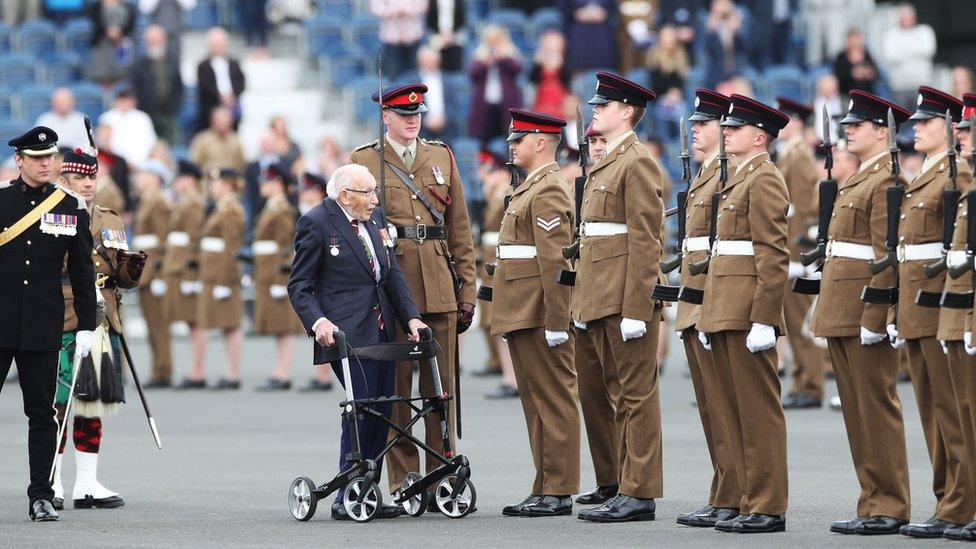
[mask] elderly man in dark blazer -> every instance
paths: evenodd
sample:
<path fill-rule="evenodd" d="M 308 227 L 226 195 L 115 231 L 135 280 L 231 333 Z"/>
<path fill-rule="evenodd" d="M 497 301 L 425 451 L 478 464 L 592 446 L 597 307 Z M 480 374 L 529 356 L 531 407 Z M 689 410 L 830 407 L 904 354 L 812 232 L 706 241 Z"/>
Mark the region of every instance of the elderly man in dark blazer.
<path fill-rule="evenodd" d="M 328 184 L 328 198 L 300 218 L 296 225 L 295 254 L 288 286 L 290 300 L 307 331 L 316 341 L 314 363 L 325 363 L 325 347 L 334 346 L 333 333 L 342 329 L 350 346 L 356 347 L 396 340 L 394 326 L 397 321 L 409 332 L 411 340 L 419 341 L 419 330 L 425 328 L 402 274 L 397 266 L 393 242 L 386 230 L 385 214 L 377 207 L 376 180 L 365 167 L 353 164 L 340 167 L 334 172 Z M 331 364 L 341 384 L 352 383 L 356 398 L 374 398 L 394 394 L 394 363 L 363 360 L 360 367 L 352 367 L 349 381 L 344 379 L 339 362 Z M 376 418 L 359 422 L 359 436 L 362 452 L 367 459 L 375 459 L 387 443 L 387 426 Z M 344 421 L 340 444 L 339 470 L 347 468 L 346 456 L 350 450 L 350 434 Z M 332 508 L 332 518 L 339 520 L 350 519 L 339 503 L 341 490 Z M 400 506 L 385 506 L 380 512 L 380 518 L 399 516 Z M 389 417 L 391 404 L 378 405 L 385 416 Z M 382 472 L 382 463 L 377 463 L 377 470 Z"/>

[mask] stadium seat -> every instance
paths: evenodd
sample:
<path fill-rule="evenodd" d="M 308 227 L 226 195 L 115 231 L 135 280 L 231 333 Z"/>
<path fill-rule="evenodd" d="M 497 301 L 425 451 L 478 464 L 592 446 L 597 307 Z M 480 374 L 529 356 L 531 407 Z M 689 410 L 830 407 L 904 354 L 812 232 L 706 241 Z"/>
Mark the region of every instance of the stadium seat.
<path fill-rule="evenodd" d="M 79 81 L 80 77 L 81 56 L 74 52 L 60 52 L 52 58 L 43 66 L 44 78 L 45 83 L 52 86 L 63 86 Z"/>
<path fill-rule="evenodd" d="M 538 41 L 539 36 L 547 30 L 551 29 L 562 30 L 563 24 L 562 14 L 557 8 L 538 8 L 532 15 L 529 24 L 531 35 L 534 40 Z"/>
<path fill-rule="evenodd" d="M 799 68 L 789 65 L 774 65 L 767 68 L 763 75 L 765 86 L 764 96 L 770 102 L 777 96 L 784 96 L 799 101 L 806 101 L 808 97 L 806 81 L 807 77 Z"/>
<path fill-rule="evenodd" d="M 454 139 L 451 144 L 458 167 L 465 194 L 465 200 L 470 201 L 477 200 L 482 198 L 483 192 L 477 176 L 478 158 L 480 147 L 478 140 L 466 137 L 463 137 Z"/>
<path fill-rule="evenodd" d="M 8 88 L 4 87 L 0 89 L 0 120 L 5 120 L 13 117 L 13 111 L 11 98 L 14 92 Z"/>
<path fill-rule="evenodd" d="M 20 52 L 38 59 L 50 59 L 57 51 L 57 37 L 59 30 L 52 22 L 45 20 L 37 20 L 33 21 L 25 21 L 18 27 L 15 40 Z"/>
<path fill-rule="evenodd" d="M 196 7 L 189 11 L 184 13 L 184 22 L 189 30 L 194 30 L 199 31 L 208 29 L 219 24 L 219 19 L 218 6 L 216 0 L 198 0 Z"/>
<path fill-rule="evenodd" d="M 80 82 L 69 86 L 75 97 L 76 110 L 88 115 L 94 122 L 104 111 L 103 93 L 101 87 L 91 82 Z"/>
<path fill-rule="evenodd" d="M 182 142 L 186 143 L 192 135 L 198 123 L 198 111 L 199 105 L 197 87 L 184 87 L 183 97 L 183 101 L 178 114 L 178 127 L 184 133 Z"/>
<path fill-rule="evenodd" d="M 11 50 L 12 32 L 7 26 L 0 22 L 0 55 L 4 55 L 8 54 Z"/>
<path fill-rule="evenodd" d="M 480 20 L 486 17 L 491 7 L 491 2 L 488 0 L 465 0 L 466 16 L 470 22 Z"/>
<path fill-rule="evenodd" d="M 375 121 L 378 117 L 377 105 L 371 101 L 371 95 L 377 91 L 377 82 L 375 77 L 371 75 L 364 75 L 345 86 L 346 91 L 352 94 L 354 105 L 354 115 L 357 120 L 361 122 L 366 122 Z"/>
<path fill-rule="evenodd" d="M 27 55 L 14 53 L 0 58 L 0 86 L 7 86 L 13 88 L 18 88 L 22 86 L 36 83 L 35 66 L 36 63 L 34 57 Z"/>
<path fill-rule="evenodd" d="M 61 35 L 63 41 L 62 48 L 63 50 L 76 53 L 84 58 L 87 57 L 90 47 L 90 43 L 93 32 L 93 23 L 87 18 L 76 18 L 68 21 L 64 26 L 62 30 Z"/>
<path fill-rule="evenodd" d="M 377 19 L 371 15 L 362 15 L 354 17 L 351 21 L 351 32 L 350 37 L 351 41 L 350 45 L 366 55 L 375 56 L 378 54 L 380 42 L 379 39 L 379 24 Z"/>
<path fill-rule="evenodd" d="M 646 69 L 641 67 L 637 67 L 632 69 L 625 74 L 626 78 L 636 83 L 646 87 L 651 87 L 652 84 L 650 72 Z"/>
<path fill-rule="evenodd" d="M 371 61 L 366 57 L 359 54 L 341 54 L 329 58 L 330 83 L 334 87 L 340 87 L 347 83 L 355 80 L 367 74 L 367 70 L 371 68 Z"/>
<path fill-rule="evenodd" d="M 49 86 L 36 85 L 19 89 L 19 110 L 20 118 L 29 124 L 33 124 L 39 116 L 50 109 L 51 97 L 53 88 Z"/>
<path fill-rule="evenodd" d="M 323 18 L 335 21 L 348 21 L 353 17 L 355 9 L 352 0 L 317 0 L 319 11 L 317 18 Z"/>
<path fill-rule="evenodd" d="M 329 20 L 317 18 L 306 22 L 307 37 L 310 55 L 315 58 L 327 58 L 344 52 L 348 49 L 344 42 L 344 27 L 341 20 Z"/>
<path fill-rule="evenodd" d="M 22 134 L 29 129 L 29 124 L 17 121 L 9 118 L 5 119 L 0 118 L 0 139 L 4 142 L 12 138 Z"/>

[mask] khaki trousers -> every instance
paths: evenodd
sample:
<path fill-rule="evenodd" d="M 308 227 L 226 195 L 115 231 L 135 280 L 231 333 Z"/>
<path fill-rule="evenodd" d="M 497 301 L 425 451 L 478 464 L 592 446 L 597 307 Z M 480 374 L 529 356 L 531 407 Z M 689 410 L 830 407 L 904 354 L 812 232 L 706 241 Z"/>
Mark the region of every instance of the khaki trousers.
<path fill-rule="evenodd" d="M 698 331 L 692 327 L 682 331 L 682 338 L 690 371 L 698 409 L 713 470 L 713 475 L 707 503 L 720 508 L 738 508 L 742 497 L 740 482 L 737 476 L 732 449 L 725 423 L 722 419 L 720 388 L 711 351 L 706 350 L 701 344 L 698 338 Z"/>
<path fill-rule="evenodd" d="M 910 495 L 907 454 L 902 409 L 897 389 L 897 380 L 899 368 L 898 351 L 885 341 L 869 346 L 862 345 L 859 337 L 830 337 L 827 342 L 838 391 L 842 404 L 842 411 L 855 470 L 861 489 L 857 505 L 857 516 L 887 516 L 904 520 L 910 520 Z"/>
<path fill-rule="evenodd" d="M 787 339 L 792 350 L 793 357 L 791 394 L 800 393 L 820 399 L 824 398 L 824 383 L 827 360 L 826 352 L 815 344 L 809 336 L 809 331 L 802 329 L 805 319 L 812 305 L 814 296 L 796 293 L 791 291 L 786 293 L 784 301 L 784 316 L 787 333 Z"/>
<path fill-rule="evenodd" d="M 976 393 L 969 390 L 972 386 L 972 379 L 976 374 L 976 357 L 967 354 L 962 341 L 947 341 L 949 372 L 958 411 L 964 450 L 961 462 L 967 473 L 967 495 L 975 513 L 976 511 L 976 430 L 974 430 L 974 406 L 976 406 Z"/>
<path fill-rule="evenodd" d="M 620 442 L 619 430 L 615 421 L 615 411 L 610 391 L 592 341 L 586 331 L 575 328 L 575 353 L 574 362 L 576 370 L 579 398 L 596 480 L 597 486 L 608 486 L 617 484 L 619 480 L 618 465 Z M 614 378 L 608 381 L 614 389 L 613 394 L 619 394 L 619 382 Z"/>
<path fill-rule="evenodd" d="M 750 352 L 746 346 L 747 331 L 723 331 L 710 334 L 712 354 L 720 390 L 722 411 L 732 446 L 737 474 L 743 495 L 739 508 L 741 514 L 759 513 L 769 515 L 782 515 L 786 512 L 788 500 L 787 445 L 785 419 L 780 399 L 780 384 L 777 372 L 778 359 L 775 347 L 756 353 Z"/>
<path fill-rule="evenodd" d="M 546 342 L 544 327 L 519 330 L 506 334 L 527 427 L 530 447 L 536 472 L 531 495 L 567 496 L 579 492 L 580 464 L 579 454 L 580 440 L 580 423 L 577 405 L 576 374 L 573 367 L 574 345 L 572 334 L 566 343 L 550 348 Z"/>
<path fill-rule="evenodd" d="M 661 420 L 658 383 L 659 370 L 656 357 L 661 309 L 656 307 L 643 337 L 624 342 L 620 331 L 621 315 L 614 315 L 589 322 L 587 330 L 601 363 L 606 384 L 615 407 L 615 415 L 620 437 L 619 464 L 619 493 L 642 499 L 659 498 L 663 496 L 663 469 L 661 435 Z M 618 380 L 618 387 L 612 387 L 612 379 Z"/>
<path fill-rule="evenodd" d="M 142 314 L 146 323 L 152 359 L 150 379 L 169 381 L 172 374 L 171 340 L 170 329 L 165 296 L 159 297 L 153 295 L 147 286 L 139 289 L 139 302 Z"/>

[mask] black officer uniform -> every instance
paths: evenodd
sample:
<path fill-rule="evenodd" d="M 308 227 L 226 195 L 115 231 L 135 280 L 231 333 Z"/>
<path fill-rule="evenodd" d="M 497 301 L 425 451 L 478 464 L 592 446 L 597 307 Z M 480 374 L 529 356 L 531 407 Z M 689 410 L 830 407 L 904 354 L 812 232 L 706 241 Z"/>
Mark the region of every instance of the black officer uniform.
<path fill-rule="evenodd" d="M 50 502 L 54 495 L 49 476 L 56 449 L 57 425 L 53 406 L 64 313 L 64 302 L 61 287 L 61 270 L 66 254 L 69 275 L 74 295 L 74 308 L 79 321 L 79 330 L 94 330 L 96 305 L 93 261 L 91 257 L 93 242 L 89 227 L 89 217 L 83 199 L 72 193 L 67 193 L 48 212 L 0 248 L 0 301 L 3 305 L 3 313 L 0 317 L 0 391 L 14 359 L 17 364 L 25 411 L 29 419 L 28 445 L 31 483 L 28 488 L 30 517 L 35 518 L 34 504 L 43 500 Z M 50 182 L 34 188 L 21 177 L 0 184 L 0 226 L 5 233 L 61 187 Z M 25 134 L 9 141 L 17 156 L 47 156 L 57 153 L 57 134 L 47 127 L 36 127 Z M 37 511 L 38 518 L 56 519 L 56 512 L 50 518 Z"/>

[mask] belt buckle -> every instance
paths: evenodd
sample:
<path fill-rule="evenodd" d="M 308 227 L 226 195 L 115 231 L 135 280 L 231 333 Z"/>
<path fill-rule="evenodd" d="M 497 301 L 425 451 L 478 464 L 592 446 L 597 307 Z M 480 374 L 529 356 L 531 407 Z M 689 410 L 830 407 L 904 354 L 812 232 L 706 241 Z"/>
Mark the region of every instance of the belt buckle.
<path fill-rule="evenodd" d="M 906 244 L 899 244 L 896 249 L 896 255 L 898 262 L 902 263 L 906 261 Z"/>
<path fill-rule="evenodd" d="M 686 237 L 682 240 L 681 247 L 681 255 L 684 256 L 688 253 L 688 237 Z"/>
<path fill-rule="evenodd" d="M 427 225 L 422 223 L 415 225 L 416 239 L 419 244 L 423 243 L 427 238 Z"/>

